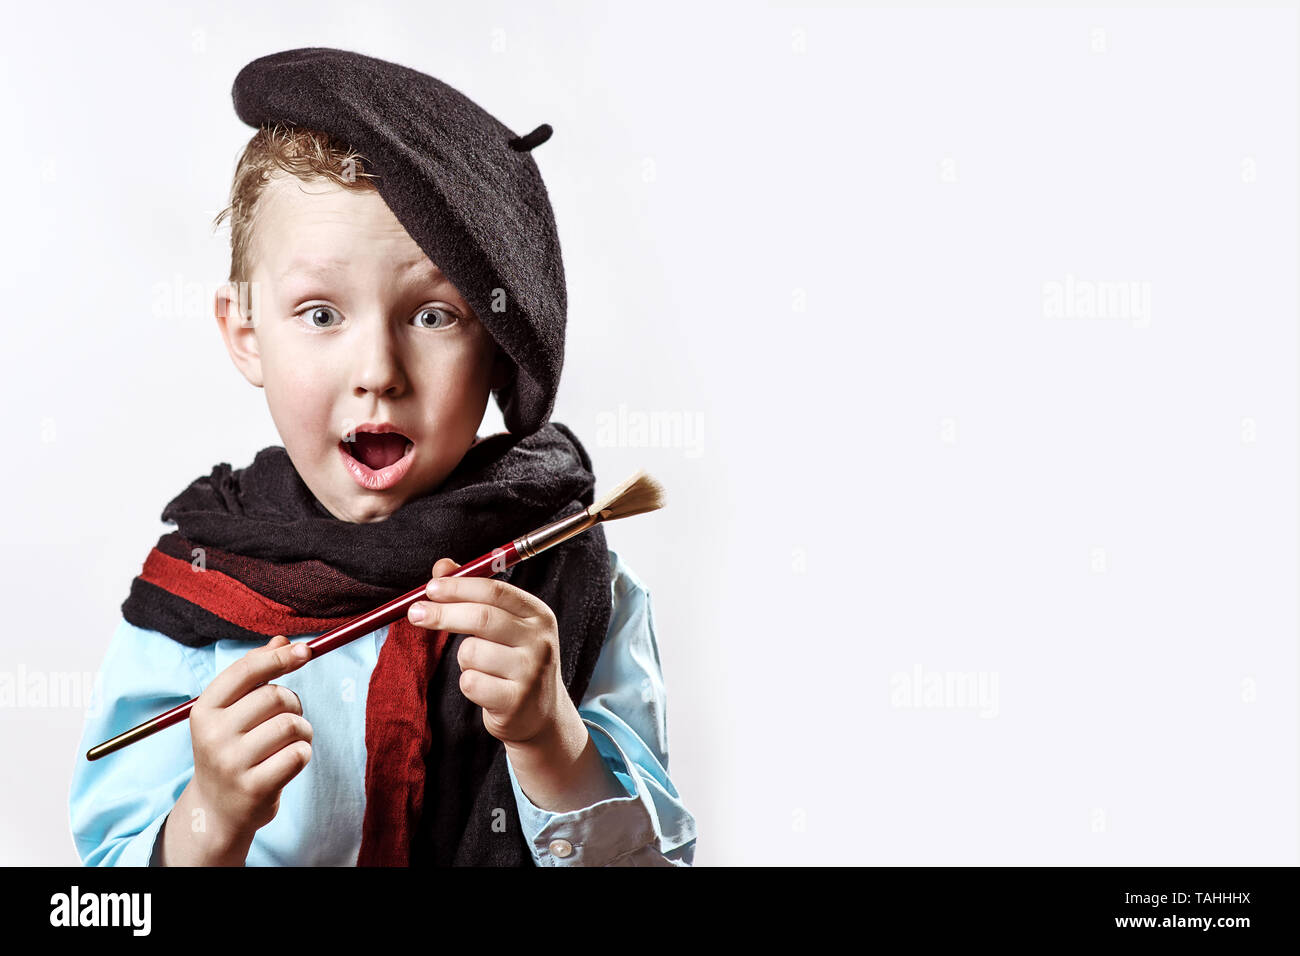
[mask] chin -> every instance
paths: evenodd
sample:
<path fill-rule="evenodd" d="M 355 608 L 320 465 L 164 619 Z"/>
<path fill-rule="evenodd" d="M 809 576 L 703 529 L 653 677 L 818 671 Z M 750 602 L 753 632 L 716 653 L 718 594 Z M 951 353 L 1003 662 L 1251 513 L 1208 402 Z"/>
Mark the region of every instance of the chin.
<path fill-rule="evenodd" d="M 376 502 L 371 507 L 362 507 L 354 514 L 340 519 L 351 523 L 376 523 L 387 519 L 395 511 L 405 503 L 404 499 L 392 501 Z"/>

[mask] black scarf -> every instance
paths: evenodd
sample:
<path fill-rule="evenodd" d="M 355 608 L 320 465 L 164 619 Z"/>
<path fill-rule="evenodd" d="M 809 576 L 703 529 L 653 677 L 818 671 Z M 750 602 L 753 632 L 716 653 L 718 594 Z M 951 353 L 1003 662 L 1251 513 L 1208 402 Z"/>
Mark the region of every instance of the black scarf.
<path fill-rule="evenodd" d="M 341 522 L 313 496 L 281 445 L 261 449 L 250 466 L 235 471 L 224 462 L 189 485 L 161 514 L 178 529 L 161 536 L 121 609 L 126 620 L 195 647 L 230 638 L 264 644 L 272 635 L 318 633 L 428 582 L 436 559 L 446 556 L 463 563 L 594 502 L 594 479 L 589 454 L 567 426 L 550 422 L 524 439 L 503 432 L 471 446 L 455 469 L 436 490 L 406 503 L 383 521 L 368 523 Z M 401 619 L 392 624 L 372 676 L 367 707 L 366 823 L 358 865 L 534 865 L 517 813 L 503 744 L 485 730 L 480 708 L 460 692 L 457 651 L 466 634 L 453 634 L 433 649 L 433 633 Z M 610 565 L 604 529 L 601 524 L 499 574 L 499 578 L 542 599 L 558 619 L 562 680 L 575 704 L 581 700 L 600 652 L 611 616 Z M 200 562 L 207 574 L 191 573 Z"/>

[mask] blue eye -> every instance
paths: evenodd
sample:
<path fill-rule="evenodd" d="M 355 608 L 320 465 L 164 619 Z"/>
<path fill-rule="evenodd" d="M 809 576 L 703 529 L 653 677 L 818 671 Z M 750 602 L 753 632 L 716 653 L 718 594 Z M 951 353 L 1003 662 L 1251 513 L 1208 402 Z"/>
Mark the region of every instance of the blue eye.
<path fill-rule="evenodd" d="M 317 322 L 320 313 L 333 313 L 337 314 L 337 310 L 327 306 L 313 306 L 298 315 L 304 318 L 311 327 L 316 328 L 332 328 L 332 325 L 322 325 Z"/>
<path fill-rule="evenodd" d="M 419 327 L 437 330 L 454 325 L 459 321 L 457 315 L 448 309 L 433 307 L 422 309 L 415 316 Z M 330 329 L 338 326 L 339 322 L 329 323 L 330 314 L 337 316 L 341 322 L 341 316 L 334 307 L 320 305 L 310 307 L 297 315 L 309 326 L 315 329 Z M 422 318 L 428 314 L 438 317 L 428 321 L 438 324 L 425 325 Z"/>
<path fill-rule="evenodd" d="M 434 326 L 426 326 L 422 325 L 419 327 L 428 328 L 441 329 L 455 324 L 457 318 L 454 313 L 446 309 L 431 307 L 420 310 L 415 317 L 418 319 L 427 314 L 437 314 L 442 316 L 444 320 L 440 325 Z"/>

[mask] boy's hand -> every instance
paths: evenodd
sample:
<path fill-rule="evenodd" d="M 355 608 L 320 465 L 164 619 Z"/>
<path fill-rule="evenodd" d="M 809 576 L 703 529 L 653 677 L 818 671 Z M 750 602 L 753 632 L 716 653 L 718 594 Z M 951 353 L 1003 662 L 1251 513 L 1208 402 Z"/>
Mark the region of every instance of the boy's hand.
<path fill-rule="evenodd" d="M 525 744 L 551 734 L 574 708 L 561 676 L 558 627 L 554 614 L 546 603 L 528 592 L 500 580 L 475 577 L 445 578 L 461 565 L 446 557 L 435 563 L 429 588 L 438 587 L 428 601 L 417 601 L 407 612 L 411 622 L 424 628 L 468 635 L 461 644 L 456 658 L 462 670 L 459 687 L 468 699 L 482 707 L 485 727 L 494 737 L 508 744 Z"/>
<path fill-rule="evenodd" d="M 310 762 L 313 732 L 295 692 L 269 681 L 301 666 L 308 658 L 290 653 L 296 647 L 284 635 L 276 635 L 266 645 L 253 649 L 219 673 L 197 699 L 189 715 L 193 748 L 195 800 L 213 821 L 232 836 L 247 837 L 272 820 L 278 811 L 281 789 Z"/>

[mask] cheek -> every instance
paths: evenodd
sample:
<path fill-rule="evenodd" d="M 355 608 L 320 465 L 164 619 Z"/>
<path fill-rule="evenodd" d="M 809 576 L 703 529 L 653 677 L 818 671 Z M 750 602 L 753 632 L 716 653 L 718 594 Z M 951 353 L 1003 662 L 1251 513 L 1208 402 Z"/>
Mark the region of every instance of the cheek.
<path fill-rule="evenodd" d="M 477 404 L 488 389 L 490 376 L 490 361 L 484 364 L 481 351 L 475 347 L 472 341 L 429 354 L 425 359 L 421 371 L 421 380 L 431 384 L 439 406 L 454 408 L 471 407 Z"/>
<path fill-rule="evenodd" d="M 263 383 L 269 410 L 286 445 L 300 445 L 306 440 L 320 439 L 333 425 L 330 416 L 332 401 L 330 394 L 330 383 L 307 362 L 294 360 L 292 349 L 277 341 L 263 351 Z"/>

